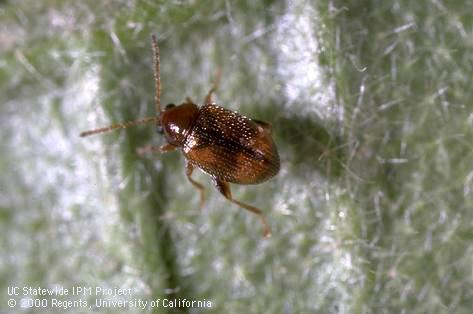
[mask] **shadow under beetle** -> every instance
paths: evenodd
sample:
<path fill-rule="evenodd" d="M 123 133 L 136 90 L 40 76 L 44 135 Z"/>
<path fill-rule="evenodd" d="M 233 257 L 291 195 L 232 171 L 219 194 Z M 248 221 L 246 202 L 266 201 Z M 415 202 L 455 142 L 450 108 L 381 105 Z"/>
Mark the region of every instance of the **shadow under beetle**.
<path fill-rule="evenodd" d="M 155 35 L 152 35 L 152 45 L 154 57 L 154 75 L 156 88 L 155 101 L 156 111 L 159 115 L 138 120 L 114 124 L 110 126 L 80 133 L 81 137 L 107 132 L 121 128 L 126 128 L 147 123 L 156 122 L 158 133 L 164 134 L 168 143 L 159 147 L 147 146 L 137 150 L 141 154 L 148 152 L 168 152 L 180 148 L 185 157 L 186 163 L 186 175 L 191 184 L 200 191 L 201 207 L 204 203 L 204 186 L 191 178 L 195 166 L 210 175 L 215 186 L 228 200 L 257 215 L 263 225 L 265 239 L 271 235 L 271 230 L 261 210 L 255 207 L 236 200 L 232 196 L 229 183 L 242 184 L 257 184 L 267 180 L 278 173 L 280 166 L 279 156 L 271 135 L 271 125 L 265 122 L 251 119 L 232 111 L 223 108 L 212 102 L 212 93 L 216 91 L 219 78 L 218 72 L 212 87 L 205 98 L 203 106 L 199 108 L 188 96 L 185 102 L 180 105 L 169 104 L 162 111 L 160 101 L 161 90 L 159 49 Z"/>

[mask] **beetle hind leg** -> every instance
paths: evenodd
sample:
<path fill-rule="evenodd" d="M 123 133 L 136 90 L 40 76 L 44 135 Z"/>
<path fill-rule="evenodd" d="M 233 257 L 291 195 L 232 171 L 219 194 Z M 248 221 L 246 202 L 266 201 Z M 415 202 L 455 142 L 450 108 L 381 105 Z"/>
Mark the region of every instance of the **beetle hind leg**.
<path fill-rule="evenodd" d="M 221 194 L 231 202 L 257 215 L 263 225 L 264 234 L 264 238 L 269 238 L 271 235 L 271 231 L 269 226 L 264 215 L 261 210 L 255 207 L 241 202 L 237 200 L 233 199 L 230 188 L 229 183 L 215 178 L 213 178 L 213 182 Z"/>
<path fill-rule="evenodd" d="M 200 207 L 201 209 L 204 205 L 205 201 L 205 190 L 204 186 L 193 179 L 192 178 L 192 173 L 194 169 L 194 167 L 190 162 L 186 161 L 186 175 L 191 184 L 200 191 Z"/>

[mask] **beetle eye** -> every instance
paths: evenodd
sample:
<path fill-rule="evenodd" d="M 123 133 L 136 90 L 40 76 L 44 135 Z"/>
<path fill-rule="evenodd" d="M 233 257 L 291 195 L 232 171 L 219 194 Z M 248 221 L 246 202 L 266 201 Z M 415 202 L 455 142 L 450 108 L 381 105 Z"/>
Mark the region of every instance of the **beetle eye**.
<path fill-rule="evenodd" d="M 166 104 L 165 110 L 171 109 L 172 108 L 176 106 L 173 104 L 168 104 L 167 106 Z"/>
<path fill-rule="evenodd" d="M 163 134 L 164 133 L 163 130 L 162 126 L 160 125 L 159 124 L 156 128 L 156 132 L 159 134 Z"/>

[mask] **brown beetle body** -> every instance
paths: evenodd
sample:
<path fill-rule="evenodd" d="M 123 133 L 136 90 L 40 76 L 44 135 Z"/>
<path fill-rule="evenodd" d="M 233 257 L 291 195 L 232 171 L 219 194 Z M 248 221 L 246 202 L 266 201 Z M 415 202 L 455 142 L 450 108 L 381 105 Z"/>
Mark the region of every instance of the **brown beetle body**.
<path fill-rule="evenodd" d="M 274 176 L 279 170 L 279 157 L 267 125 L 252 120 L 235 112 L 223 108 L 214 104 L 206 104 L 197 110 L 192 124 L 188 127 L 181 143 L 178 144 L 189 162 L 213 177 L 227 182 L 239 184 L 258 184 Z M 190 110 L 194 111 L 195 104 L 185 103 L 183 105 L 164 111 L 162 120 L 168 122 L 172 127 L 163 126 L 167 139 L 171 144 L 176 135 L 168 135 L 173 127 L 180 132 L 181 128 L 175 128 L 175 122 L 165 117 L 180 107 L 192 105 Z"/>
<path fill-rule="evenodd" d="M 260 209 L 233 199 L 231 193 L 229 183 L 242 184 L 257 184 L 267 180 L 278 173 L 280 166 L 279 156 L 271 135 L 271 125 L 262 121 L 250 119 L 235 112 L 223 108 L 212 102 L 212 93 L 216 90 L 217 80 L 205 98 L 203 106 L 199 107 L 189 98 L 180 106 L 169 105 L 161 111 L 160 102 L 159 52 L 156 40 L 153 34 L 153 48 L 155 55 L 156 105 L 159 116 L 145 118 L 140 120 L 116 124 L 109 127 L 83 132 L 81 137 L 104 132 L 119 128 L 124 128 L 144 123 L 157 122 L 158 130 L 163 132 L 168 143 L 158 148 L 149 146 L 139 152 L 153 151 L 166 152 L 180 148 L 186 159 L 186 174 L 189 180 L 201 192 L 201 207 L 204 202 L 204 189 L 202 185 L 191 178 L 194 167 L 198 167 L 206 173 L 210 175 L 217 189 L 230 201 L 258 215 L 264 225 L 264 236 L 269 238 L 271 231 Z"/>

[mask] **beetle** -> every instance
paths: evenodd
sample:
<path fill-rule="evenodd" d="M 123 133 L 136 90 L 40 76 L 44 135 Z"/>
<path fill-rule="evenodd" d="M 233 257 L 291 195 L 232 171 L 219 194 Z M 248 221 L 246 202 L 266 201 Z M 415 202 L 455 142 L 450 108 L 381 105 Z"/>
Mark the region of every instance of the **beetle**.
<path fill-rule="evenodd" d="M 234 199 L 232 195 L 229 183 L 248 185 L 261 183 L 276 175 L 280 168 L 280 161 L 277 149 L 272 137 L 271 124 L 259 120 L 251 119 L 236 112 L 225 109 L 212 101 L 212 95 L 217 89 L 221 72 L 217 72 L 213 85 L 207 94 L 201 107 L 194 103 L 189 97 L 180 105 L 169 104 L 162 110 L 160 101 L 161 91 L 160 68 L 160 56 L 156 36 L 152 34 L 152 46 L 154 62 L 154 76 L 156 92 L 155 97 L 155 104 L 157 116 L 143 118 L 138 120 L 113 124 L 107 127 L 83 132 L 79 135 L 83 137 L 138 125 L 155 122 L 158 133 L 164 134 L 167 143 L 159 147 L 148 146 L 138 149 L 138 153 L 155 152 L 162 153 L 180 149 L 185 157 L 186 165 L 186 175 L 191 184 L 200 191 L 200 205 L 203 206 L 205 199 L 203 185 L 192 179 L 192 174 L 195 167 L 199 168 L 210 176 L 218 191 L 231 202 L 255 214 L 261 221 L 264 231 L 264 237 L 268 238 L 271 234 L 270 228 L 262 211 L 258 208 Z"/>

